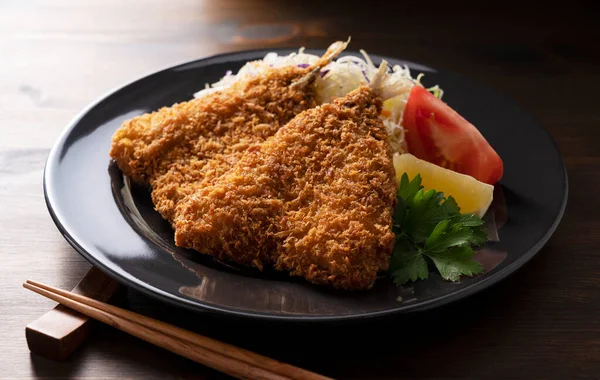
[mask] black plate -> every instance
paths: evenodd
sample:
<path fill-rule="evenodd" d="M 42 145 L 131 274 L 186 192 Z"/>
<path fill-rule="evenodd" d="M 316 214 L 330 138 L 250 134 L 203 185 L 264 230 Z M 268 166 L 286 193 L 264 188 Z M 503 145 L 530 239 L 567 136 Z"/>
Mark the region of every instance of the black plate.
<path fill-rule="evenodd" d="M 86 109 L 66 128 L 49 155 L 44 172 L 44 187 L 47 204 L 54 221 L 68 242 L 84 257 L 119 281 L 158 299 L 199 311 L 211 310 L 233 315 L 267 319 L 304 320 L 330 320 L 360 318 L 427 309 L 466 297 L 499 281 L 519 268 L 534 256 L 553 233 L 563 214 L 567 197 L 567 177 L 563 162 L 554 142 L 544 129 L 510 99 L 458 75 L 385 56 L 390 64 L 407 64 L 414 73 L 424 72 L 424 85 L 439 84 L 445 91 L 444 100 L 479 128 L 501 156 L 505 165 L 505 174 L 495 192 L 495 200 L 488 214 L 489 219 L 498 223 L 500 241 L 491 243 L 477 256 L 487 270 L 483 275 L 456 283 L 445 282 L 435 275 L 424 281 L 399 289 L 383 278 L 370 291 L 344 293 L 321 288 L 270 270 L 262 274 L 213 261 L 210 257 L 174 247 L 172 229 L 154 210 L 147 189 L 130 185 L 108 156 L 112 135 L 123 121 L 137 115 L 192 98 L 193 93 L 219 78 L 228 70 L 238 70 L 246 61 L 263 58 L 268 50 L 220 55 L 173 67 L 140 79 L 109 94 Z M 308 53 L 323 54 L 322 50 L 309 50 Z M 375 63 L 379 63 L 383 57 L 372 56 Z M 287 54 L 293 50 L 283 49 L 279 53 Z"/>

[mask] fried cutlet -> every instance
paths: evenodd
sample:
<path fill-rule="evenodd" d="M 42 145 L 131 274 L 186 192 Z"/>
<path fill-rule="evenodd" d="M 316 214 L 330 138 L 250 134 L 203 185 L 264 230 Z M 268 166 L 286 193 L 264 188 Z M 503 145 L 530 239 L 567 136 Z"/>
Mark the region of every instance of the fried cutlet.
<path fill-rule="evenodd" d="M 370 87 L 364 86 L 333 102 L 304 111 L 262 144 L 256 144 L 247 149 L 233 168 L 209 185 L 196 188 L 193 193 L 178 205 L 174 222 L 176 244 L 227 260 L 260 268 L 268 265 L 315 283 L 342 289 L 367 289 L 373 286 L 378 272 L 387 269 L 394 242 L 392 230 L 392 215 L 396 202 L 396 182 L 389 137 L 380 118 L 382 101 Z"/>
<path fill-rule="evenodd" d="M 347 43 L 337 42 L 332 44 L 318 62 L 307 68 L 292 66 L 268 69 L 266 73 L 236 83 L 231 87 L 127 120 L 114 135 L 110 154 L 124 174 L 137 183 L 150 185 L 152 189 L 152 199 L 156 209 L 165 219 L 172 221 L 177 203 L 198 187 L 208 184 L 231 168 L 250 145 L 263 141 L 301 112 L 316 106 L 314 80 L 319 70 L 346 48 Z"/>

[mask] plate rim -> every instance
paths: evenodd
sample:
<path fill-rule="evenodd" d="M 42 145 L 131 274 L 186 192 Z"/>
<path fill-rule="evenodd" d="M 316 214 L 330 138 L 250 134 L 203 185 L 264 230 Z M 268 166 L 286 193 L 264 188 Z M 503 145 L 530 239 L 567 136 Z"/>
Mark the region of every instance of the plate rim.
<path fill-rule="evenodd" d="M 54 210 L 48 188 L 51 184 L 52 168 L 59 150 L 84 116 L 105 100 L 133 84 L 164 72 L 209 60 L 237 56 L 273 52 L 281 53 L 299 50 L 292 47 L 271 48 L 240 50 L 211 55 L 170 65 L 154 71 L 147 72 L 128 82 L 115 86 L 92 101 L 71 119 L 55 140 L 45 162 L 43 170 L 43 190 L 45 203 L 52 220 L 63 237 L 79 254 L 105 274 L 121 284 L 132 288 L 150 297 L 177 307 L 181 307 L 196 312 L 213 313 L 221 316 L 265 321 L 304 322 L 321 322 L 363 320 L 394 315 L 406 314 L 425 311 L 467 298 L 491 287 L 515 273 L 539 253 L 553 235 L 562 220 L 568 202 L 569 188 L 569 180 L 564 158 L 554 138 L 544 126 L 535 117 L 512 98 L 497 90 L 463 75 L 449 70 L 441 70 L 442 73 L 450 74 L 461 80 L 469 81 L 479 86 L 492 91 L 510 101 L 528 115 L 535 126 L 547 136 L 558 156 L 564 177 L 564 193 L 559 210 L 552 224 L 541 238 L 527 251 L 507 266 L 470 286 L 417 304 L 382 310 L 347 315 L 319 316 L 277 315 L 265 313 L 236 310 L 223 306 L 215 306 L 200 300 L 193 301 L 178 297 L 140 280 L 130 279 L 115 272 L 99 259 L 82 247 L 73 236 Z M 377 59 L 394 60 L 423 67 L 435 72 L 441 72 L 436 68 L 422 63 L 375 53 L 370 53 Z M 308 48 L 304 51 L 322 52 L 326 49 Z M 343 53 L 359 54 L 358 51 L 348 50 Z"/>

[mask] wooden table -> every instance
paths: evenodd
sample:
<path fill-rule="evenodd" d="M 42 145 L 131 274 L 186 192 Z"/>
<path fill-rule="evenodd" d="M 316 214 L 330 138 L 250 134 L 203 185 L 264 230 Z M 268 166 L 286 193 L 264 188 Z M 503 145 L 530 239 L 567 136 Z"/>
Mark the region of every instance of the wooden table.
<path fill-rule="evenodd" d="M 557 141 L 567 164 L 571 192 L 565 216 L 554 236 L 536 258 L 514 275 L 480 295 L 416 318 L 393 318 L 379 323 L 330 327 L 235 323 L 175 310 L 131 291 L 126 299 L 129 308 L 336 378 L 599 378 L 600 369 L 600 146 L 598 13 L 576 1 L 556 7 L 507 4 L 489 9 L 473 4 L 444 4 L 417 2 L 345 2 L 343 8 L 331 2 L 203 1 L 147 1 L 9 0 L 0 3 L 0 179 L 0 378 L 190 378 L 213 379 L 226 377 L 105 326 L 98 326 L 88 341 L 65 362 L 52 362 L 30 354 L 25 341 L 24 327 L 55 304 L 20 287 L 28 278 L 71 289 L 90 267 L 63 239 L 49 217 L 42 194 L 42 171 L 47 154 L 61 130 L 83 107 L 117 85 L 167 66 L 217 53 L 250 48 L 284 46 L 326 47 L 331 41 L 352 36 L 353 45 L 371 52 L 395 56 L 462 73 L 513 97 L 536 116 Z M 388 341 L 394 349 L 381 348 Z"/>

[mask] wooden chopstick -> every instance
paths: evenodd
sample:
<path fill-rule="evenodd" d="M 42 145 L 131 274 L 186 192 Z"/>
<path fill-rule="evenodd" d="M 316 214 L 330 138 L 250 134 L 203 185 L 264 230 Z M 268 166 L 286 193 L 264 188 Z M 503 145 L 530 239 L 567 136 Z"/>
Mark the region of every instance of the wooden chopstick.
<path fill-rule="evenodd" d="M 22 285 L 28 289 L 62 304 L 92 318 L 128 333 L 141 339 L 239 379 L 251 379 L 278 380 L 282 379 L 323 380 L 330 378 L 287 364 L 260 355 L 180 328 L 160 321 L 89 298 L 33 281 L 29 280 Z"/>

